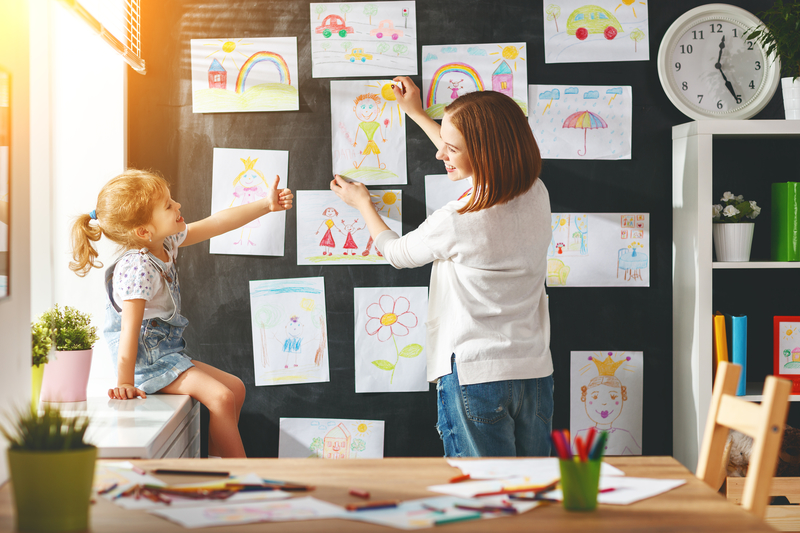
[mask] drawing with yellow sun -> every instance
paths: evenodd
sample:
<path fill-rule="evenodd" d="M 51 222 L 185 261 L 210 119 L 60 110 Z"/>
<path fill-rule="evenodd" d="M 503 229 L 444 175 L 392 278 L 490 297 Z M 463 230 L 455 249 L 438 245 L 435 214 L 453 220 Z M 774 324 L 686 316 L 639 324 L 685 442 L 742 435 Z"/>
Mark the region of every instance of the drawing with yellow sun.
<path fill-rule="evenodd" d="M 778 351 L 782 356 L 786 358 L 783 365 L 782 373 L 788 369 L 786 373 L 795 374 L 800 374 L 800 335 L 796 335 L 800 329 L 800 323 L 796 322 L 778 322 L 778 317 L 776 317 L 775 335 L 776 341 L 780 334 Z M 789 317 L 779 317 L 783 319 Z"/>
<path fill-rule="evenodd" d="M 239 39 L 234 42 L 233 40 L 225 40 L 219 39 L 217 40 L 221 45 L 214 43 L 206 43 L 202 46 L 217 47 L 217 49 L 205 57 L 208 58 L 220 53 L 225 55 L 219 60 L 220 64 L 224 66 L 225 60 L 235 51 L 240 55 L 247 59 L 251 54 L 241 52 L 236 48 L 239 46 L 245 46 L 254 44 L 253 42 L 241 43 L 243 39 Z M 233 57 L 231 57 L 231 60 L 238 71 L 239 67 Z"/>
<path fill-rule="evenodd" d="M 491 52 L 490 55 L 500 55 L 502 56 L 493 62 L 494 65 L 500 61 L 505 60 L 512 62 L 514 71 L 517 71 L 517 64 L 516 60 L 525 61 L 525 58 L 521 56 L 520 51 L 525 47 L 521 45 L 518 49 L 514 44 L 505 46 L 497 44 L 498 48 L 500 48 L 501 52 Z"/>
<path fill-rule="evenodd" d="M 620 7 L 625 6 L 630 6 L 632 12 L 634 16 L 638 18 L 635 9 L 635 4 L 647 5 L 644 1 L 630 0 L 621 0 L 621 3 L 614 9 L 615 13 Z"/>

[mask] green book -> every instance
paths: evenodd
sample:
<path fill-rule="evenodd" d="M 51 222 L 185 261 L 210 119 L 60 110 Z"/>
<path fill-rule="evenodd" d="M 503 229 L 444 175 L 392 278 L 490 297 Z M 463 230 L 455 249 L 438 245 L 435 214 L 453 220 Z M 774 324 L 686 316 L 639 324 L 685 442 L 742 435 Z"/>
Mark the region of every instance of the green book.
<path fill-rule="evenodd" d="M 782 183 L 773 183 L 771 192 L 772 206 L 771 220 L 772 224 L 771 239 L 771 260 L 776 261 L 800 261 L 800 182 L 784 182 Z"/>

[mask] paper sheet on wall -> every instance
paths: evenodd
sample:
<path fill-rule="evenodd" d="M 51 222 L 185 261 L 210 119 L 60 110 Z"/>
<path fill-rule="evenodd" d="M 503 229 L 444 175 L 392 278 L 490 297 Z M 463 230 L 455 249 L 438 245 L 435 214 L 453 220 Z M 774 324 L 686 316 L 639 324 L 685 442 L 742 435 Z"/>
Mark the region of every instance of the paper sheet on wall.
<path fill-rule="evenodd" d="M 615 286 L 626 287 L 649 287 L 649 265 L 650 261 L 649 240 L 649 213 L 551 213 L 551 241 L 548 250 L 547 287 Z"/>
<path fill-rule="evenodd" d="M 393 77 L 399 75 L 417 75 L 417 34 L 415 1 L 395 1 L 388 2 L 310 3 L 312 77 L 316 78 L 369 77 Z"/>
<path fill-rule="evenodd" d="M 327 338 L 327 321 L 324 282 L 322 277 L 250 281 L 250 296 L 255 376 L 256 386 L 322 382 L 329 382 L 329 364 Z"/>
<path fill-rule="evenodd" d="M 247 204 L 262 199 L 267 193 L 267 189 L 273 185 L 276 177 L 280 177 L 278 189 L 286 188 L 288 181 L 288 151 L 214 148 L 213 157 L 211 214 L 227 208 Z M 238 229 L 210 238 L 210 253 L 217 254 L 283 256 L 284 251 L 286 211 L 266 214 Z"/>
<path fill-rule="evenodd" d="M 192 39 L 190 44 L 192 72 L 192 100 L 194 113 L 277 111 L 299 110 L 297 64 L 298 66 L 297 37 L 227 38 L 215 39 Z"/>
<path fill-rule="evenodd" d="M 407 184 L 406 142 L 406 116 L 398 106 L 393 90 L 391 80 L 367 80 L 363 81 L 331 81 L 332 172 L 362 183 L 388 185 Z"/>
<path fill-rule="evenodd" d="M 385 421 L 376 420 L 348 419 L 290 418 L 280 418 L 279 450 L 277 457 L 338 459 L 369 458 L 383 458 Z"/>
<path fill-rule="evenodd" d="M 380 288 L 354 288 L 355 339 L 355 371 L 356 393 L 369 392 L 402 392 L 429 391 L 429 384 L 426 378 L 426 328 L 428 300 L 428 287 L 384 287 Z"/>
<path fill-rule="evenodd" d="M 609 432 L 605 455 L 642 455 L 643 359 L 643 352 L 585 351 L 572 351 L 570 369 L 570 430 L 573 448 L 576 437 L 584 438 L 590 427 Z"/>
<path fill-rule="evenodd" d="M 387 265 L 388 263 L 374 245 L 362 216 L 357 209 L 348 206 L 331 191 L 296 191 L 295 206 L 297 210 L 297 265 L 333 264 L 344 265 Z M 370 190 L 372 201 L 387 226 L 398 234 L 402 236 L 402 194 L 400 190 Z"/>
<path fill-rule="evenodd" d="M 632 94 L 630 86 L 530 85 L 529 90 L 530 111 L 528 119 L 543 159 L 630 159 L 632 140 Z"/>
<path fill-rule="evenodd" d="M 649 59 L 649 31 L 648 24 L 650 0 L 596 0 L 590 5 L 583 0 L 548 0 L 543 2 L 544 16 L 544 46 L 546 63 L 596 62 L 617 61 L 644 61 Z"/>
<path fill-rule="evenodd" d="M 446 106 L 460 96 L 470 92 L 489 90 L 500 92 L 514 99 L 526 115 L 528 114 L 527 65 L 526 66 L 527 46 L 522 42 L 508 43 L 440 45 L 422 47 L 422 77 L 423 107 L 431 118 L 441 119 Z"/>
<path fill-rule="evenodd" d="M 426 216 L 430 216 L 435 211 L 452 201 L 463 199 L 468 196 L 472 189 L 472 182 L 471 178 L 461 180 L 453 181 L 446 175 L 425 175 L 425 192 Z"/>

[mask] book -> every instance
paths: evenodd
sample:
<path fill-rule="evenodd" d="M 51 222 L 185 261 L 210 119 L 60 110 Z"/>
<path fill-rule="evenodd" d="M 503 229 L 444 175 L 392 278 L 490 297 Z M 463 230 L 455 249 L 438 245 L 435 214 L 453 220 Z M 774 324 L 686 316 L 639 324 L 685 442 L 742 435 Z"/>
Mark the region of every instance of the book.
<path fill-rule="evenodd" d="M 746 394 L 746 363 L 747 341 L 747 316 L 725 315 L 728 346 L 728 350 L 731 362 L 742 367 L 736 393 L 739 397 Z"/>
<path fill-rule="evenodd" d="M 773 183 L 771 189 L 772 210 L 771 217 L 772 226 L 771 235 L 771 260 L 776 261 L 800 261 L 800 192 L 798 188 L 800 182 L 785 182 L 783 183 Z"/>
<path fill-rule="evenodd" d="M 719 362 L 729 362 L 725 317 L 722 313 L 715 313 L 713 320 L 713 350 L 714 360 L 713 369 L 715 374 L 718 366 Z"/>

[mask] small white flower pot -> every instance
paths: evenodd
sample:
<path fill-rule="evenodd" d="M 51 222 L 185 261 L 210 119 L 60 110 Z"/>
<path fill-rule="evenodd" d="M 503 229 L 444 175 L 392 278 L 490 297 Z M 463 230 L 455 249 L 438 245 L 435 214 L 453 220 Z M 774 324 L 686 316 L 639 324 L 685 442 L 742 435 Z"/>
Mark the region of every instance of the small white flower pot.
<path fill-rule="evenodd" d="M 717 261 L 734 261 L 745 262 L 749 260 L 754 229 L 754 223 L 750 222 L 741 222 L 737 223 L 713 223 L 713 238 Z"/>
<path fill-rule="evenodd" d="M 795 120 L 800 119 L 800 78 L 794 79 L 791 77 L 783 77 L 781 81 L 785 112 L 785 118 Z"/>

